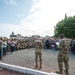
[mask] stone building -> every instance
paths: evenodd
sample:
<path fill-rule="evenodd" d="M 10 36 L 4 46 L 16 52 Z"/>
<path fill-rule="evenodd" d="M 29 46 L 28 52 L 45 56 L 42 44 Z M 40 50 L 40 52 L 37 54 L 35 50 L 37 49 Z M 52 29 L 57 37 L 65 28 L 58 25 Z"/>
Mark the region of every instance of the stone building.
<path fill-rule="evenodd" d="M 13 31 L 10 36 L 10 39 L 23 39 L 23 35 L 22 37 L 21 34 L 19 34 L 15 35 Z"/>

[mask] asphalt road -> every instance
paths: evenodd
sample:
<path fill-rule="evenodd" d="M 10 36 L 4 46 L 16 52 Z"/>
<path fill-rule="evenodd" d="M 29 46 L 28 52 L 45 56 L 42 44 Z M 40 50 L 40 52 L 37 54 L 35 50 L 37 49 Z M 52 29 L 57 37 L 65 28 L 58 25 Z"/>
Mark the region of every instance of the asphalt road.
<path fill-rule="evenodd" d="M 35 49 L 33 48 L 29 49 L 27 49 L 16 51 L 11 54 L 9 54 L 3 57 L 3 60 L 0 60 L 1 62 L 14 65 L 25 67 L 35 69 Z M 58 50 L 44 49 L 43 48 L 42 55 L 43 65 L 42 63 L 43 66 L 41 70 L 41 71 L 50 72 L 48 73 L 53 72 L 54 72 L 60 69 L 58 69 L 58 64 L 57 60 Z M 75 75 L 75 55 L 71 54 L 69 56 L 69 63 L 70 67 L 69 71 L 70 75 Z M 65 74 L 66 73 L 62 74 L 65 75 Z M 41 69 L 36 69 L 39 70 Z"/>

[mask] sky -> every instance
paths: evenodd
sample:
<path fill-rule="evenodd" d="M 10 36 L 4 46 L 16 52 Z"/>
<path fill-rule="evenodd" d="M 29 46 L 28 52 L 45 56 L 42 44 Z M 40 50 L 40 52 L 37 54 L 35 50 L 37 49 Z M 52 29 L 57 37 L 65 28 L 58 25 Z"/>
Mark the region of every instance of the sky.
<path fill-rule="evenodd" d="M 10 35 L 13 31 L 16 34 L 21 34 L 23 36 L 28 36 L 37 35 L 44 36 L 48 35 L 49 36 L 53 36 L 54 34 L 54 28 L 58 22 L 58 21 L 62 21 L 60 20 L 64 19 L 65 15 L 65 12 L 69 18 L 69 16 L 74 16 L 75 14 L 75 1 L 73 0 L 0 0 L 0 36 L 5 36 L 9 38 Z"/>

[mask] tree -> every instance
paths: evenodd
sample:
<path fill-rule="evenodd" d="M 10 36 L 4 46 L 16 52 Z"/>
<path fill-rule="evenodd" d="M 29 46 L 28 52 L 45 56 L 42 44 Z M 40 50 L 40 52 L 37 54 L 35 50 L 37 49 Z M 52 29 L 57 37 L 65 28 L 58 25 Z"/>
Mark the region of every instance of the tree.
<path fill-rule="evenodd" d="M 57 37 L 61 34 L 63 33 L 63 35 L 64 33 L 67 38 L 75 38 L 75 16 L 71 17 L 66 17 L 66 18 L 62 20 L 57 23 L 54 31 L 54 36 Z"/>

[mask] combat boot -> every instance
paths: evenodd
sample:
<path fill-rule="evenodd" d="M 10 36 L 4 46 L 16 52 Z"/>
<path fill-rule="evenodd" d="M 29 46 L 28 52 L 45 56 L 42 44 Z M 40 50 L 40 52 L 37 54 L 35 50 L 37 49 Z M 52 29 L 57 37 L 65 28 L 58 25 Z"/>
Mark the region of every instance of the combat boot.
<path fill-rule="evenodd" d="M 66 74 L 67 75 L 69 75 L 68 69 L 64 70 Z"/>
<path fill-rule="evenodd" d="M 35 68 L 39 67 L 38 66 L 38 63 L 36 62 Z"/>
<path fill-rule="evenodd" d="M 40 61 L 40 70 L 42 67 L 42 61 Z"/>
<path fill-rule="evenodd" d="M 40 70 L 42 68 L 42 64 L 40 64 Z"/>
<path fill-rule="evenodd" d="M 63 70 L 59 70 L 61 71 L 56 71 L 57 74 L 63 74 Z"/>
<path fill-rule="evenodd" d="M 35 68 L 37 68 L 37 65 L 35 65 Z"/>

